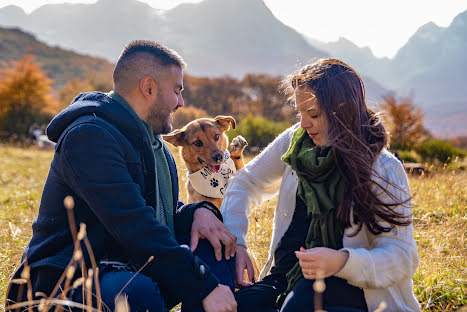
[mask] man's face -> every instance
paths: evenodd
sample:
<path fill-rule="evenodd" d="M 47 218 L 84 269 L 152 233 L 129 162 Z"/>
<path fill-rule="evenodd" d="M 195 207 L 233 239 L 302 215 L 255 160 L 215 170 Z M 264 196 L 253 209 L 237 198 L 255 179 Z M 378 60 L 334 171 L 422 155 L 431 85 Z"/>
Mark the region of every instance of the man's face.
<path fill-rule="evenodd" d="M 166 134 L 171 132 L 173 119 L 172 114 L 180 107 L 184 107 L 184 102 L 181 93 L 183 89 L 183 70 L 178 65 L 169 65 L 158 83 L 158 91 L 157 96 L 152 104 L 146 121 L 152 126 L 154 133 L 159 134 Z"/>

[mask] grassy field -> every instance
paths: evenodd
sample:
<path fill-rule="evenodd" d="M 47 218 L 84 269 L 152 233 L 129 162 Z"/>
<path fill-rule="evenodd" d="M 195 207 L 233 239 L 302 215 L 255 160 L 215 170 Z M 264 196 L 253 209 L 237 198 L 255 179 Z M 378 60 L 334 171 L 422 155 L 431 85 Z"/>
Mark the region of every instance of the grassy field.
<path fill-rule="evenodd" d="M 430 176 L 410 177 L 410 183 L 415 205 L 414 214 L 415 238 L 417 242 L 420 258 L 420 266 L 414 277 L 414 291 L 424 311 L 454 311 L 467 304 L 467 172 L 460 170 L 452 170 L 461 165 L 457 161 L 448 168 L 441 168 Z M 31 223 L 36 216 L 42 189 L 53 153 L 48 151 L 0 146 L 0 311 L 4 302 L 7 282 L 19 261 L 21 254 L 31 235 Z M 275 201 L 273 200 L 254 210 L 250 219 L 250 227 L 248 236 L 250 249 L 254 254 L 260 268 L 266 261 L 271 232 Z M 182 192 L 181 198 L 185 200 L 184 181 L 180 178 Z M 179 162 L 181 168 L 179 172 L 181 177 L 186 173 Z"/>

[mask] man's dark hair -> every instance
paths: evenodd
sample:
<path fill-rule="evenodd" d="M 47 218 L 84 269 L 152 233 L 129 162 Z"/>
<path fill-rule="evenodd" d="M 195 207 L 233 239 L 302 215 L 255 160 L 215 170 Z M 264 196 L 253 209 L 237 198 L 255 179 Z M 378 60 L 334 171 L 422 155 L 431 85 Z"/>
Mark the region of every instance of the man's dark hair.
<path fill-rule="evenodd" d="M 176 65 L 186 70 L 186 63 L 176 52 L 157 42 L 148 40 L 136 40 L 129 43 L 123 50 L 115 66 L 113 74 L 114 85 L 114 89 L 118 89 L 121 93 L 131 90 L 139 80 L 145 76 L 150 76 L 158 80 L 160 71 L 165 67 L 172 65 Z"/>

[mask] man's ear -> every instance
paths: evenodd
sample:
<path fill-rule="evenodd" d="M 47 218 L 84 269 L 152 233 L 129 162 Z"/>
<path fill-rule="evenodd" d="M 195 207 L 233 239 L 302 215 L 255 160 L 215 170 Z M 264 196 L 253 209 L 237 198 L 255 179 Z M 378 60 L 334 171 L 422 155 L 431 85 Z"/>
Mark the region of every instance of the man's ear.
<path fill-rule="evenodd" d="M 157 96 L 158 89 L 158 85 L 156 81 L 151 77 L 148 76 L 143 78 L 139 81 L 139 88 L 141 92 L 145 98 L 149 98 L 155 96 Z"/>
<path fill-rule="evenodd" d="M 175 147 L 182 146 L 184 145 L 185 131 L 181 129 L 177 129 L 166 135 L 162 136 L 165 141 L 175 146 Z"/>
<path fill-rule="evenodd" d="M 224 132 L 228 130 L 229 130 L 229 126 L 231 125 L 234 130 L 236 126 L 236 122 L 234 118 L 230 116 L 217 116 L 214 118 L 219 125 L 222 131 Z"/>

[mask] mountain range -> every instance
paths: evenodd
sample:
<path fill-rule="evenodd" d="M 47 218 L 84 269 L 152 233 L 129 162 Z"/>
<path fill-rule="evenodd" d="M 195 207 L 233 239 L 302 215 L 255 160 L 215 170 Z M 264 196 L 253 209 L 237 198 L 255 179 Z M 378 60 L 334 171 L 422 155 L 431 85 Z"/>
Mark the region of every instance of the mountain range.
<path fill-rule="evenodd" d="M 393 59 L 375 57 L 369 48 L 361 48 L 342 37 L 337 42 L 325 43 L 306 37 L 279 21 L 261 0 L 205 0 L 199 3 L 185 3 L 169 10 L 158 10 L 136 0 L 99 0 L 93 4 L 47 4 L 28 14 L 16 6 L 8 6 L 0 9 L 0 25 L 20 28 L 34 34 L 41 41 L 79 52 L 115 61 L 124 45 L 133 39 L 150 39 L 159 41 L 179 52 L 189 64 L 188 73 L 197 76 L 230 76 L 241 77 L 248 73 L 264 73 L 276 75 L 283 75 L 316 58 L 329 56 L 341 58 L 362 74 L 370 97 L 379 102 L 381 95 L 393 92 L 400 96 L 414 96 L 414 101 L 426 114 L 425 124 L 436 135 L 447 137 L 467 135 L 467 86 L 467 11 L 458 15 L 448 27 L 443 28 L 431 23 L 421 26 L 418 30 L 398 52 Z"/>

